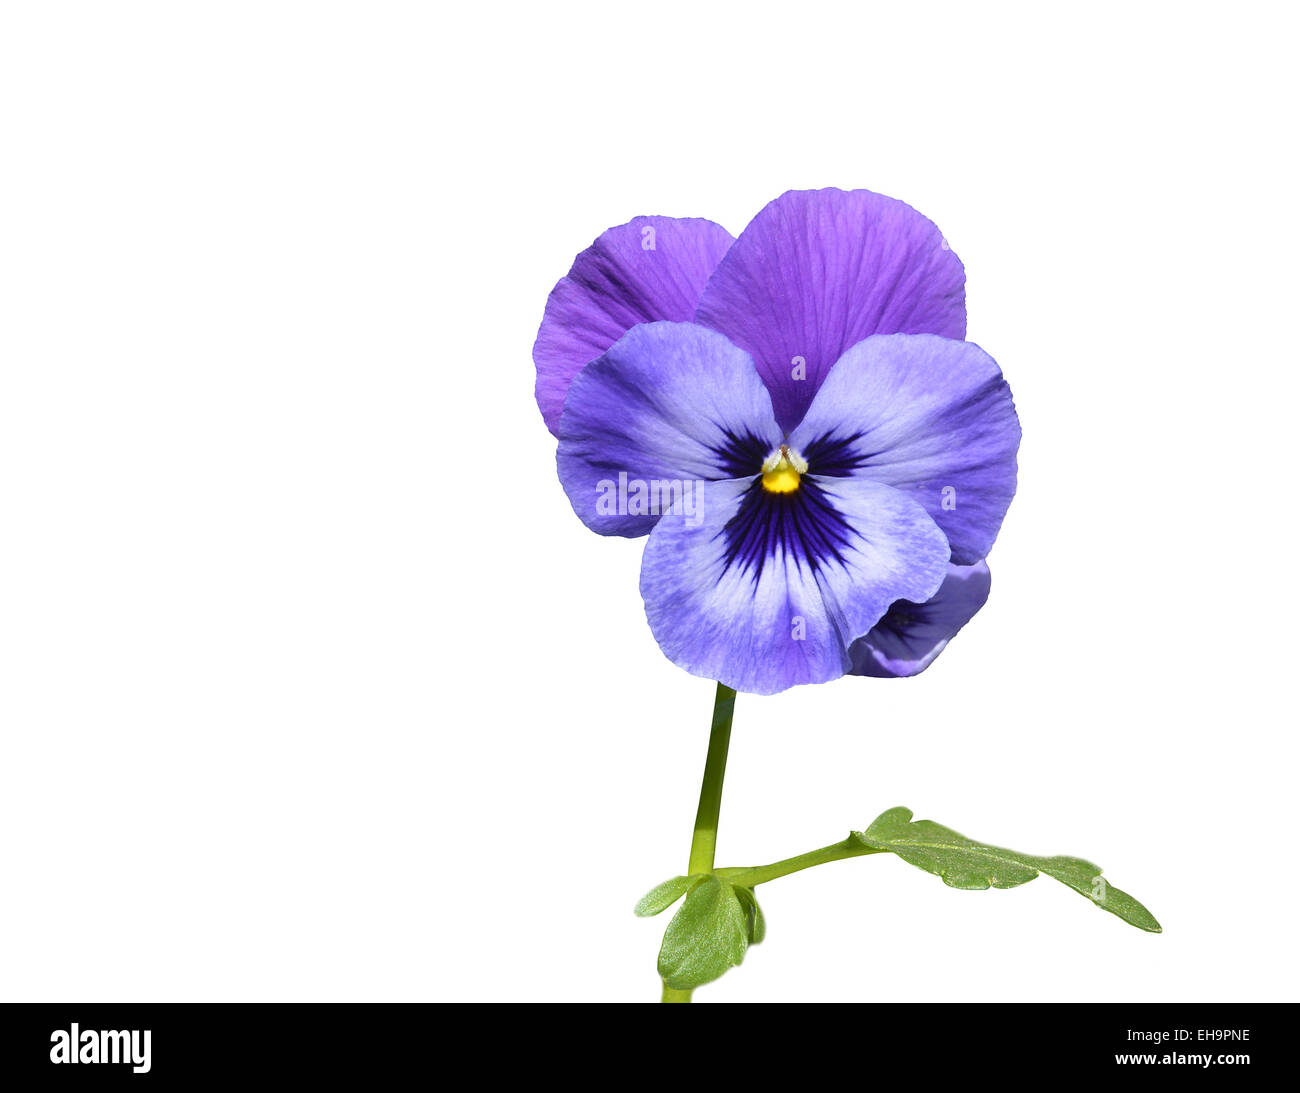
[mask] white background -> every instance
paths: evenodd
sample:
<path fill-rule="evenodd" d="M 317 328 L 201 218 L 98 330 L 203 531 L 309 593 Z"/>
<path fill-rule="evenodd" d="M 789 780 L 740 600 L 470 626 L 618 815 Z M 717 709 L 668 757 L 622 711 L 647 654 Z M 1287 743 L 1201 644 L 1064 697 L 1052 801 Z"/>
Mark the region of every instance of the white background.
<path fill-rule="evenodd" d="M 638 214 L 707 215 L 734 231 L 787 187 L 866 187 L 905 199 L 937 221 L 968 268 L 969 336 L 993 352 L 1013 385 L 1024 426 L 1021 486 L 994 552 L 992 600 L 927 674 L 912 681 L 851 680 L 738 702 L 718 862 L 753 865 L 831 842 L 896 803 L 993 843 L 1090 857 L 1158 914 L 1166 933 L 1141 934 L 1046 878 L 1014 891 L 958 892 L 892 858 L 841 862 L 764 887 L 769 940 L 698 1000 L 1295 1000 L 1296 957 L 1294 638 L 1296 217 L 1294 29 L 1281 6 L 698 4 L 113 4 L 6 5 L 0 26 L 0 513 L 0 993 L 16 1000 L 652 1000 L 661 926 L 630 914 L 641 892 L 685 866 L 713 691 L 657 651 L 636 590 L 641 544 L 591 536 L 574 517 L 554 476 L 554 444 L 532 402 L 531 345 L 549 287 L 600 230 Z"/>

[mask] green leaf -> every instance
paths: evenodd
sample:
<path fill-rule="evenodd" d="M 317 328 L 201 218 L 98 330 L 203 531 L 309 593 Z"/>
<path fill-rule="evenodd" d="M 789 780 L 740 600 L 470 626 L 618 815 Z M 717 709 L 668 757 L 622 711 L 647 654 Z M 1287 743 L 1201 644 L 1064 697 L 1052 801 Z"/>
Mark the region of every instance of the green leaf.
<path fill-rule="evenodd" d="M 765 918 L 757 900 L 753 889 L 740 886 L 733 886 L 734 891 L 746 913 L 748 944 L 753 945 L 761 943 L 765 936 Z"/>
<path fill-rule="evenodd" d="M 851 837 L 866 847 L 891 852 L 911 864 L 940 877 L 950 887 L 972 890 L 1015 887 L 1034 879 L 1041 871 L 1094 901 L 1097 906 L 1148 932 L 1162 932 L 1159 923 L 1138 900 L 1105 882 L 1100 868 L 1083 859 L 1064 856 L 1038 857 L 980 843 L 929 820 L 913 821 L 910 809 L 899 807 L 884 812 L 863 832 L 853 832 Z"/>
<path fill-rule="evenodd" d="M 702 879 L 702 875 L 673 877 L 657 886 L 643 896 L 634 909 L 635 914 L 640 917 L 650 917 L 658 914 L 673 904 Z"/>
<path fill-rule="evenodd" d="M 743 960 L 749 940 L 749 918 L 733 886 L 711 874 L 694 886 L 666 929 L 658 960 L 658 971 L 668 987 L 678 990 L 690 990 L 716 979 Z"/>

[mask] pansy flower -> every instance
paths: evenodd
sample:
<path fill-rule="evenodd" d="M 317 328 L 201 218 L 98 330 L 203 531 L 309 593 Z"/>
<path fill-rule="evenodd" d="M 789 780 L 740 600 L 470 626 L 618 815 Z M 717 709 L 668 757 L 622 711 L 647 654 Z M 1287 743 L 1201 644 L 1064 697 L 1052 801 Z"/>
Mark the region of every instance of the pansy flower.
<path fill-rule="evenodd" d="M 988 553 L 1015 491 L 1019 426 L 1008 386 L 992 357 L 965 340 L 964 269 L 932 222 L 901 202 L 866 191 L 789 191 L 765 207 L 736 240 L 711 221 L 646 216 L 609 230 L 581 255 L 551 294 L 534 350 L 539 407 L 557 439 L 559 478 L 579 519 L 602 535 L 647 536 L 640 582 L 650 626 L 663 651 L 681 667 L 739 690 L 765 694 L 845 675 L 911 675 L 925 668 L 988 596 Z"/>

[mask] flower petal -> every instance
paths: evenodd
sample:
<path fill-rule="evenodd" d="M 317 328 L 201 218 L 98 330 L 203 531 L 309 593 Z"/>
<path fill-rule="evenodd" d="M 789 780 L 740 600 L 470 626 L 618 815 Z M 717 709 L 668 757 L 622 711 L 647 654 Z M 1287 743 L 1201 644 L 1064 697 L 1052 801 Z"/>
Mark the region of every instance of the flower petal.
<path fill-rule="evenodd" d="M 772 394 L 777 420 L 787 431 L 797 425 L 832 366 L 848 348 L 870 335 L 881 333 L 934 333 L 961 340 L 965 334 L 964 268 L 933 223 L 904 203 L 869 191 L 790 191 L 767 205 L 752 221 L 722 259 L 704 289 L 695 320 L 720 331 L 752 355 Z"/>
<path fill-rule="evenodd" d="M 996 362 L 975 344 L 928 335 L 888 335 L 869 338 L 852 347 L 835 365 L 790 441 L 802 452 L 813 473 L 867 478 L 908 491 L 921 503 L 948 536 L 954 563 L 971 565 L 988 555 L 1015 491 L 1020 429 L 1010 391 Z"/>
<path fill-rule="evenodd" d="M 709 483 L 696 518 L 664 517 L 649 536 L 642 563 L 641 588 L 651 629 L 665 654 L 684 669 L 744 691 L 768 695 L 798 684 L 825 682 L 845 674 L 852 665 L 847 651 L 855 636 L 868 632 L 896 599 L 929 600 L 947 572 L 948 547 L 943 535 L 919 504 L 897 490 L 859 479 L 818 479 L 806 474 L 797 490 L 783 494 L 767 493 L 757 481 L 744 479 Z"/>
<path fill-rule="evenodd" d="M 599 356 L 634 325 L 652 320 L 692 320 L 704 284 L 734 239 L 723 227 L 704 219 L 645 216 L 605 231 L 592 245 L 577 256 L 569 273 L 556 284 L 548 299 L 533 351 L 537 371 L 536 398 L 548 428 L 555 434 L 569 384 L 585 365 Z"/>
<path fill-rule="evenodd" d="M 748 355 L 718 333 L 690 323 L 656 322 L 635 326 L 572 382 L 560 423 L 557 462 L 560 479 L 578 516 L 593 530 L 603 534 L 634 536 L 648 534 L 674 495 L 692 511 L 701 482 L 758 474 L 764 459 L 780 441 L 769 396 Z"/>
<path fill-rule="evenodd" d="M 919 674 L 934 660 L 952 638 L 983 606 L 989 595 L 991 576 L 987 564 L 982 561 L 973 566 L 950 565 L 947 576 L 937 592 L 930 600 L 920 604 L 905 600 L 897 601 L 866 636 L 855 641 L 849 650 L 853 665 L 851 674 L 878 677 L 903 677 Z"/>

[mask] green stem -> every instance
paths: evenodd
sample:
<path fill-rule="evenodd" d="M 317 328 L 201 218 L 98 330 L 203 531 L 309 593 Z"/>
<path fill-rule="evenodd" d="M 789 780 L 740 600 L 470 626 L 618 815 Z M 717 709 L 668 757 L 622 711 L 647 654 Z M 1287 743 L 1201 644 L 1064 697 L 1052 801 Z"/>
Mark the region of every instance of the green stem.
<path fill-rule="evenodd" d="M 734 885 L 751 888 L 757 885 L 818 865 L 837 860 L 884 852 L 875 848 L 865 846 L 850 837 L 844 841 L 764 866 L 718 869 L 718 876 L 724 877 Z"/>
<path fill-rule="evenodd" d="M 688 873 L 692 875 L 713 873 L 723 785 L 733 717 L 736 691 L 718 682 L 707 754 L 689 857 Z M 664 984 L 662 1002 L 687 1003 L 691 1001 L 691 991 L 673 989 Z"/>
<path fill-rule="evenodd" d="M 722 794 L 736 694 L 731 688 L 719 683 L 717 688 L 708 749 L 689 857 L 688 873 L 694 875 L 713 871 Z"/>

